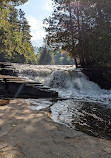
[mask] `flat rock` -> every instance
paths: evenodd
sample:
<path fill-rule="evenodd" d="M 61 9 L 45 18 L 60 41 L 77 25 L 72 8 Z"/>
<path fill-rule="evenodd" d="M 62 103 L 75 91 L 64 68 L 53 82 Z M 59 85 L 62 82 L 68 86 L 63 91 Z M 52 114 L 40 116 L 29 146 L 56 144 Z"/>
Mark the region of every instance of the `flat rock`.
<path fill-rule="evenodd" d="M 58 93 L 52 90 L 50 90 L 50 88 L 44 86 L 40 83 L 36 82 L 30 82 L 26 80 L 24 80 L 18 77 L 6 75 L 0 75 L 0 97 L 3 98 L 31 98 L 35 99 L 40 98 L 56 98 L 58 97 Z"/>
<path fill-rule="evenodd" d="M 65 127 L 65 126 L 55 123 L 48 117 L 48 113 L 45 111 L 34 111 L 30 109 L 31 104 L 22 99 L 16 99 L 18 100 L 13 100 L 6 106 L 4 106 L 0 107 L 0 111 L 2 111 L 2 115 L 0 117 L 4 122 L 4 126 L 9 124 L 14 125 L 11 131 L 7 132 L 8 133 L 4 136 L 0 137 L 0 148 L 1 146 L 0 153 L 0 158 L 40 158 L 38 157 L 47 158 L 58 158 L 56 157 L 65 158 L 111 158 L 111 153 L 110 155 L 111 147 L 111 141 L 90 136 L 87 135 L 79 131 Z M 1 133 L 1 128 L 0 131 Z"/>

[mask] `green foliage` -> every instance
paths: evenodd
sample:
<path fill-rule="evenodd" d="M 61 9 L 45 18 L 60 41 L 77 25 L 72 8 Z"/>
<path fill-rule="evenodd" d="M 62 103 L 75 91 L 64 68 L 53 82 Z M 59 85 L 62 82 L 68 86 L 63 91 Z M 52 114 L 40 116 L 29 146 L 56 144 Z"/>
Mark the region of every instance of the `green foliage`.
<path fill-rule="evenodd" d="M 17 6 L 17 5 L 21 5 L 27 2 L 29 0 L 0 0 L 0 5 L 1 3 L 0 7 L 1 5 L 3 8 L 4 3 L 5 5 L 10 3 L 11 4 Z"/>
<path fill-rule="evenodd" d="M 1 6 L 0 7 L 0 61 L 18 62 L 23 63 L 31 63 L 35 64 L 36 62 L 36 58 L 31 42 L 30 27 L 25 17 L 25 13 L 20 9 L 19 11 L 14 7 L 17 5 L 19 5 L 24 3 L 28 1 L 26 0 L 6 0 L 4 1 L 0 1 Z"/>
<path fill-rule="evenodd" d="M 50 52 L 46 47 L 45 45 L 45 47 L 41 47 L 40 46 L 39 51 L 37 55 L 37 64 L 40 65 L 48 65 L 53 64 L 53 60 Z"/>
<path fill-rule="evenodd" d="M 74 64 L 74 60 L 70 57 L 69 57 L 67 53 L 61 54 L 61 51 L 59 51 L 54 55 L 53 56 L 54 60 L 54 64 L 57 65 L 73 65 Z"/>
<path fill-rule="evenodd" d="M 60 51 L 56 52 L 56 54 L 52 53 L 50 49 L 48 48 L 50 47 L 45 47 L 47 46 L 43 47 L 40 47 L 38 51 L 37 58 L 37 64 L 40 65 L 68 65 L 72 64 L 70 65 L 74 64 L 74 60 L 67 56 L 67 55 L 65 52 L 62 56 Z"/>
<path fill-rule="evenodd" d="M 111 0 L 79 0 L 74 1 L 72 0 L 53 0 L 54 5 L 54 9 L 53 14 L 49 18 L 44 20 L 45 23 L 49 25 L 45 29 L 47 33 L 48 33 L 46 37 L 47 44 L 48 44 L 53 47 L 51 48 L 55 51 L 61 49 L 65 50 L 70 53 L 70 54 L 75 60 L 77 66 L 79 65 L 83 67 L 103 67 L 107 66 L 111 67 L 111 35 L 111 10 L 110 8 L 111 4 Z"/>
<path fill-rule="evenodd" d="M 64 57 L 60 57 L 60 61 L 64 60 Z"/>

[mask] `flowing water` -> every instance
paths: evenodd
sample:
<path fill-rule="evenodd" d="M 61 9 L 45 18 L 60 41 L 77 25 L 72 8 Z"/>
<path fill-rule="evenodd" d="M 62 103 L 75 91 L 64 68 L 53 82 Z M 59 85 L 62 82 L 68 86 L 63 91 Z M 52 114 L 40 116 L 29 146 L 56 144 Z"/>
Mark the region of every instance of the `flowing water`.
<path fill-rule="evenodd" d="M 111 90 L 109 90 L 101 89 L 96 83 L 89 81 L 87 77 L 82 73 L 80 69 L 75 69 L 75 66 L 69 65 L 43 65 L 26 65 L 14 64 L 19 73 L 19 76 L 22 77 L 26 78 L 26 79 L 40 82 L 54 90 L 58 92 L 60 97 L 62 98 L 73 99 L 77 101 L 100 102 L 98 103 L 105 104 L 108 106 L 111 106 Z"/>
<path fill-rule="evenodd" d="M 72 128 L 76 128 L 81 130 L 84 132 L 89 133 L 96 136 L 100 135 L 102 137 L 111 138 L 111 134 L 106 136 L 106 133 L 111 133 L 111 90 L 108 90 L 102 89 L 95 83 L 91 81 L 89 81 L 87 77 L 82 73 L 80 69 L 76 69 L 74 65 L 27 65 L 13 64 L 17 71 L 18 69 L 19 76 L 28 79 L 28 80 L 40 82 L 54 90 L 58 92 L 60 98 L 64 99 L 63 100 L 53 103 L 49 100 L 40 99 L 36 100 L 27 100 L 33 104 L 32 109 L 35 110 L 44 109 L 42 108 L 50 107 L 51 109 L 52 117 L 54 121 L 63 124 Z"/>

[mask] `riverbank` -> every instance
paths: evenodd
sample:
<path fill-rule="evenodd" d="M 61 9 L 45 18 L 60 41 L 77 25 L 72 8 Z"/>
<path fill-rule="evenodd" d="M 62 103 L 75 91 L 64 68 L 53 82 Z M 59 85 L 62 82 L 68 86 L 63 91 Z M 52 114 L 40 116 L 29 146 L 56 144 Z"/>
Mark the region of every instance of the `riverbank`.
<path fill-rule="evenodd" d="M 65 127 L 65 126 L 55 123 L 54 123 L 50 117 L 50 112 L 49 114 L 46 110 L 38 111 L 34 111 L 30 109 L 30 103 L 26 102 L 26 100 L 22 100 L 19 99 L 15 100 L 11 100 L 9 104 L 4 106 L 0 106 L 0 158 L 58 158 L 56 157 L 65 158 L 110 158 L 111 156 L 111 141 L 90 136 L 87 135 L 79 131 Z"/>

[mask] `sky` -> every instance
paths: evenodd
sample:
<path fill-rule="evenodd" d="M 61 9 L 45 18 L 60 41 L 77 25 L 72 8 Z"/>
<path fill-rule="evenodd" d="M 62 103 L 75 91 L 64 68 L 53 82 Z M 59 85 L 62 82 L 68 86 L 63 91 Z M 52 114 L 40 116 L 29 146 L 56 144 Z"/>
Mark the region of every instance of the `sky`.
<path fill-rule="evenodd" d="M 25 12 L 25 16 L 27 19 L 31 28 L 30 27 L 32 37 L 31 39 L 33 46 L 37 46 L 38 47 L 42 46 L 43 42 L 43 38 L 45 37 L 46 33 L 44 29 L 43 28 L 43 19 L 48 18 L 50 16 L 53 9 L 52 8 L 52 0 L 28 0 L 28 2 L 21 6 L 18 7 L 20 8 Z"/>

